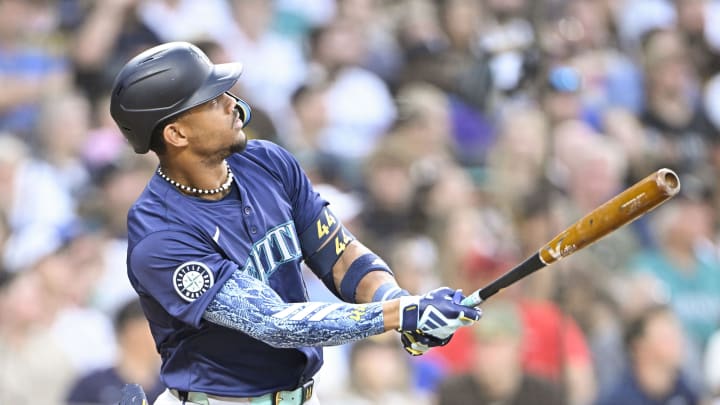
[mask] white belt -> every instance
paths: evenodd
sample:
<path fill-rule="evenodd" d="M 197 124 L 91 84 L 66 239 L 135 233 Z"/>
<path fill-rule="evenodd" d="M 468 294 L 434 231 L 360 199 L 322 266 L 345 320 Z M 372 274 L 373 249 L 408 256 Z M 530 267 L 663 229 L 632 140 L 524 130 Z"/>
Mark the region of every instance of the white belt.
<path fill-rule="evenodd" d="M 310 380 L 302 386 L 294 390 L 286 391 L 279 391 L 262 395 L 257 397 L 227 397 L 197 392 L 180 391 L 173 389 L 168 390 L 172 395 L 182 401 L 187 401 L 191 403 L 204 405 L 241 403 L 257 405 L 302 405 L 312 397 L 313 393 L 314 381 Z"/>

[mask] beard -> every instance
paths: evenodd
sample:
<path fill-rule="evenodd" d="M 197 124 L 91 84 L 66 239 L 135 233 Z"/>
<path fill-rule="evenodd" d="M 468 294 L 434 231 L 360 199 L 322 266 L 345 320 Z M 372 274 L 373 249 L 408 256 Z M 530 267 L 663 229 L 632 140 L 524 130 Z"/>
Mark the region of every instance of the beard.
<path fill-rule="evenodd" d="M 206 163 L 211 165 L 216 164 L 233 155 L 237 153 L 242 153 L 246 149 L 247 143 L 247 137 L 243 136 L 240 138 L 235 140 L 230 144 L 220 148 L 212 151 L 207 151 L 206 157 L 202 160 Z"/>
<path fill-rule="evenodd" d="M 232 144 L 230 146 L 228 149 L 229 155 L 231 155 L 237 153 L 242 153 L 245 149 L 247 145 L 247 138 L 248 137 L 244 136 L 243 137 Z"/>

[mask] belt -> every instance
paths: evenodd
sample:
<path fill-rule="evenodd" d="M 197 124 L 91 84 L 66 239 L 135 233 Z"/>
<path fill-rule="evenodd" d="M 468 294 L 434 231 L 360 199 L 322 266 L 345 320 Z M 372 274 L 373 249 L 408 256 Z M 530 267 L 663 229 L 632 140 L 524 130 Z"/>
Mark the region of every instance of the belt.
<path fill-rule="evenodd" d="M 308 401 L 313 395 L 314 380 L 311 380 L 299 387 L 293 390 L 273 392 L 256 397 L 226 397 L 198 392 L 181 391 L 172 389 L 169 391 L 181 401 L 188 401 L 194 403 L 208 405 L 210 404 L 210 400 L 214 400 L 228 402 L 248 402 L 259 405 L 301 405 Z"/>

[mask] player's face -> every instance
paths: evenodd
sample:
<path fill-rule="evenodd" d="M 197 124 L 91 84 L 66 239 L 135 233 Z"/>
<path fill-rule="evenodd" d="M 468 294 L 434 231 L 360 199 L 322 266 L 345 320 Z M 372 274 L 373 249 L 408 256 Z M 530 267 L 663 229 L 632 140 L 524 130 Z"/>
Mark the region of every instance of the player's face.
<path fill-rule="evenodd" d="M 236 103 L 234 99 L 225 93 L 215 98 L 190 110 L 179 119 L 187 130 L 188 142 L 194 152 L 209 160 L 222 159 L 234 153 L 243 152 L 248 139 L 242 130 L 243 124 L 235 107 Z"/>

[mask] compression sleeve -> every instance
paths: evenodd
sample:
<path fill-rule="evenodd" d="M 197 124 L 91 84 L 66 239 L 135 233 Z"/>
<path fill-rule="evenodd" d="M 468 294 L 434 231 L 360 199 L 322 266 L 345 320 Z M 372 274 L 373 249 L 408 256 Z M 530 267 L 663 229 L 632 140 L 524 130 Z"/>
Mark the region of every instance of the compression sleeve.
<path fill-rule="evenodd" d="M 384 332 L 384 322 L 382 314 L 382 303 L 358 304 L 323 303 L 319 302 L 285 303 L 271 288 L 237 269 L 225 283 L 208 305 L 203 315 L 205 319 L 216 324 L 238 330 L 275 348 L 291 348 L 307 346 L 332 346 L 359 340 Z"/>

